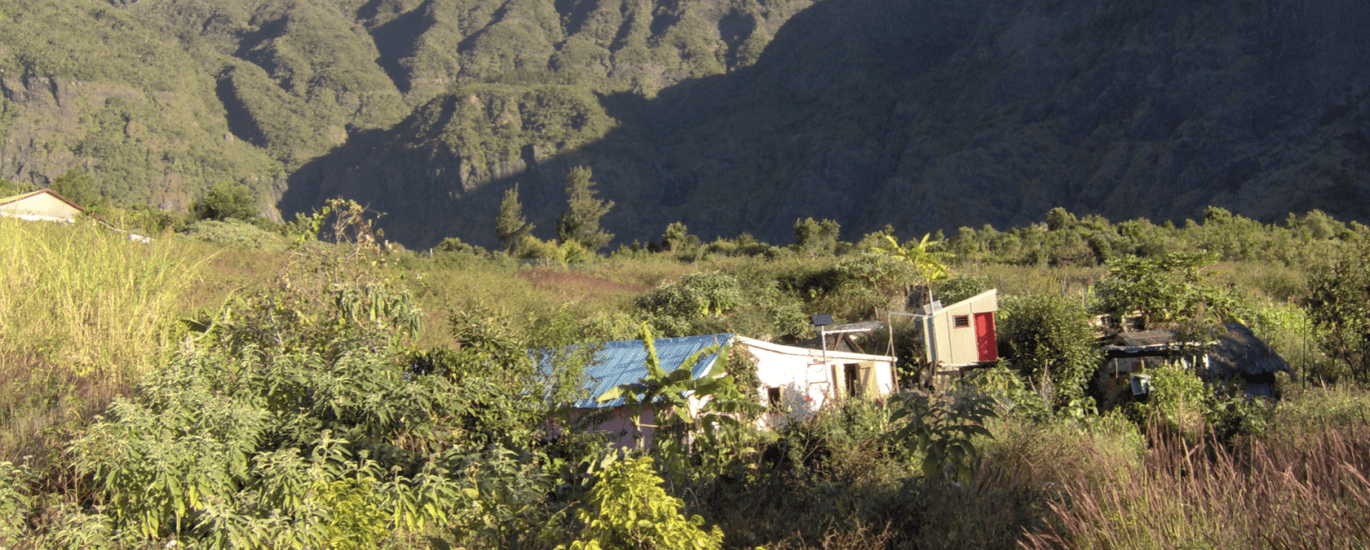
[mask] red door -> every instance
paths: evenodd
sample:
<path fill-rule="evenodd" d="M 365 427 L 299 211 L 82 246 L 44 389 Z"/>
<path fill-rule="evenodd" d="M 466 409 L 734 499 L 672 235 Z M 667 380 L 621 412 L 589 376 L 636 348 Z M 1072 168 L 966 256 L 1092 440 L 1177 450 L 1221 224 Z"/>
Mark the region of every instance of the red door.
<path fill-rule="evenodd" d="M 996 338 L 993 314 L 992 312 L 975 313 L 975 327 L 979 361 L 983 362 L 994 361 L 998 359 Z"/>

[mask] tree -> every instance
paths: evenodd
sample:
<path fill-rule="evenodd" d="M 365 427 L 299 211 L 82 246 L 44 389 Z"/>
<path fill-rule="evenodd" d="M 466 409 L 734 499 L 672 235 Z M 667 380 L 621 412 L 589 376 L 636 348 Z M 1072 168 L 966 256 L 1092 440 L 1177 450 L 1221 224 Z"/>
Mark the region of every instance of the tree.
<path fill-rule="evenodd" d="M 103 202 L 103 198 L 96 188 L 93 178 L 83 169 L 79 167 L 73 167 L 65 173 L 53 180 L 49 187 L 53 191 L 82 207 L 88 208 L 99 205 Z"/>
<path fill-rule="evenodd" d="M 600 219 L 614 207 L 614 201 L 605 201 L 595 198 L 594 182 L 591 181 L 592 173 L 588 167 L 580 166 L 573 169 L 567 176 L 565 190 L 568 202 L 568 208 L 561 216 L 558 228 L 558 238 L 563 242 L 575 241 L 591 251 L 595 251 L 606 246 L 615 236 L 600 229 Z"/>
<path fill-rule="evenodd" d="M 1049 376 L 1059 404 L 1084 396 L 1084 385 L 1102 360 L 1094 344 L 1094 335 L 1088 324 L 1088 313 L 1081 305 L 1071 300 L 1053 295 L 1029 295 L 1006 303 L 1000 323 L 1001 336 L 1006 341 L 1008 350 L 1006 357 L 1016 368 L 1028 375 L 1041 387 Z"/>
<path fill-rule="evenodd" d="M 801 251 L 808 253 L 811 257 L 823 254 L 831 254 L 835 251 L 839 237 L 840 225 L 835 220 L 825 219 L 820 222 L 810 218 L 801 220 L 797 219 L 794 226 L 794 230 L 797 248 Z"/>
<path fill-rule="evenodd" d="M 674 222 L 668 225 L 661 239 L 661 246 L 662 250 L 673 253 L 689 250 L 696 248 L 700 245 L 700 241 L 698 237 L 689 234 L 686 226 L 680 222 Z"/>
<path fill-rule="evenodd" d="M 27 193 L 33 191 L 31 184 L 20 182 L 16 182 L 5 179 L 0 179 L 0 198 Z"/>
<path fill-rule="evenodd" d="M 193 205 L 193 209 L 196 219 L 222 221 L 233 219 L 248 221 L 257 216 L 259 212 L 257 201 L 251 189 L 244 185 L 228 183 L 221 183 L 216 185 L 202 198 Z"/>
<path fill-rule="evenodd" d="M 1200 321 L 1210 313 L 1222 320 L 1230 316 L 1233 305 L 1230 299 L 1207 281 L 1201 270 L 1214 261 L 1214 256 L 1204 253 L 1171 253 L 1152 257 L 1123 256 L 1109 261 L 1110 274 L 1098 284 L 1097 293 L 1105 310 L 1120 317 L 1134 310 L 1142 312 L 1148 322 L 1187 322 Z"/>
<path fill-rule="evenodd" d="M 517 186 L 506 191 L 496 221 L 496 231 L 498 239 L 505 251 L 512 254 L 517 252 L 524 241 L 525 236 L 530 235 L 535 226 L 527 222 L 522 212 Z"/>
<path fill-rule="evenodd" d="M 1317 326 L 1321 335 L 1321 346 L 1326 353 L 1357 380 L 1363 382 L 1370 381 L 1370 257 L 1370 246 L 1361 245 L 1355 253 L 1348 254 L 1333 264 L 1316 270 L 1309 279 L 1310 294 L 1307 303 L 1310 318 Z"/>

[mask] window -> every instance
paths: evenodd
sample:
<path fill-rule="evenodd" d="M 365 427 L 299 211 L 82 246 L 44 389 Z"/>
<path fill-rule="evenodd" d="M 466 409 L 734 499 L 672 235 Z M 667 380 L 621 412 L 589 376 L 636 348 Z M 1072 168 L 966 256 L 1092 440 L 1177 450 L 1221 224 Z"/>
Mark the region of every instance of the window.
<path fill-rule="evenodd" d="M 954 328 L 966 328 L 970 327 L 970 320 L 968 315 L 957 315 L 953 317 Z"/>
<path fill-rule="evenodd" d="M 781 387 L 775 386 L 777 387 L 767 387 L 768 406 L 773 409 L 783 408 L 783 396 Z"/>

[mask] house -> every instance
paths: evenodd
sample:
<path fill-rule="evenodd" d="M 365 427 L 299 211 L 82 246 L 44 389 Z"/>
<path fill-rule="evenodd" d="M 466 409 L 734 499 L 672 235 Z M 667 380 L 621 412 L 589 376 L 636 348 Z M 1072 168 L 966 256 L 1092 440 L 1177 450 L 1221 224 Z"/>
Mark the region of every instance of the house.
<path fill-rule="evenodd" d="M 913 316 L 919 322 L 928 365 L 937 365 L 939 371 L 958 370 L 998 360 L 997 340 L 995 326 L 995 314 L 998 310 L 997 289 L 988 291 L 945 307 L 936 302 L 923 307 L 922 313 Z"/>
<path fill-rule="evenodd" d="M 1101 348 L 1105 355 L 1105 362 L 1096 376 L 1096 382 L 1107 403 L 1145 393 L 1146 371 L 1164 365 L 1177 365 L 1213 383 L 1226 384 L 1250 397 L 1277 397 L 1274 390 L 1275 375 L 1279 372 L 1292 372 L 1288 363 L 1247 327 L 1239 323 L 1228 323 L 1214 327 L 1215 341 L 1189 341 L 1169 330 L 1152 330 L 1136 332 L 1123 332 L 1106 337 Z"/>
<path fill-rule="evenodd" d="M 1224 330 L 1217 342 L 1207 350 L 1207 367 L 1202 374 L 1208 379 L 1231 384 L 1249 397 L 1279 398 L 1275 388 L 1275 377 L 1278 372 L 1293 373 L 1289 363 L 1278 355 L 1269 345 L 1254 334 L 1251 329 L 1240 323 L 1227 323 L 1221 326 Z"/>
<path fill-rule="evenodd" d="M 743 347 L 755 361 L 760 386 L 757 390 L 758 401 L 772 411 L 758 420 L 759 427 L 775 428 L 790 420 L 807 416 L 826 405 L 846 398 L 861 397 L 874 399 L 889 395 L 898 391 L 894 357 L 842 351 L 816 349 L 782 345 L 736 336 L 735 344 Z"/>
<path fill-rule="evenodd" d="M 809 339 L 795 342 L 794 346 L 803 348 L 860 353 L 867 353 L 862 344 L 863 341 L 876 331 L 884 327 L 884 323 L 877 321 L 865 321 L 863 322 L 815 327 L 815 336 Z"/>
<path fill-rule="evenodd" d="M 775 427 L 790 419 L 807 415 L 836 400 L 852 396 L 880 397 L 897 391 L 893 357 L 837 351 L 828 351 L 775 344 L 731 334 L 708 335 L 655 339 L 654 343 L 660 367 L 668 373 L 680 368 L 692 355 L 713 345 L 739 347 L 747 352 L 755 362 L 760 385 L 754 389 L 757 402 L 773 411 L 758 420 L 758 427 Z M 640 440 L 650 447 L 655 415 L 650 408 L 642 412 L 640 420 L 643 427 L 635 433 L 631 422 L 634 413 L 622 397 L 601 402 L 599 398 L 611 389 L 647 377 L 646 352 L 641 340 L 606 342 L 584 371 L 590 381 L 589 396 L 572 404 L 582 418 L 593 418 L 596 430 L 618 434 L 616 441 L 619 446 L 633 446 Z M 700 357 L 691 367 L 692 377 L 697 379 L 709 374 L 721 352 Z M 691 399 L 691 407 L 697 408 L 703 404 Z"/>
<path fill-rule="evenodd" d="M 53 191 L 49 189 L 42 189 L 37 191 L 0 199 L 0 216 L 14 217 L 32 221 L 56 221 L 69 223 L 75 221 L 76 217 L 84 213 L 84 209 Z"/>
<path fill-rule="evenodd" d="M 1106 358 L 1096 374 L 1095 382 L 1105 406 L 1129 400 L 1149 392 L 1149 376 L 1146 371 L 1175 363 L 1191 371 L 1206 364 L 1206 342 L 1185 341 L 1172 330 L 1157 329 L 1144 331 L 1122 332 L 1108 335 L 1100 339 L 1100 348 Z"/>

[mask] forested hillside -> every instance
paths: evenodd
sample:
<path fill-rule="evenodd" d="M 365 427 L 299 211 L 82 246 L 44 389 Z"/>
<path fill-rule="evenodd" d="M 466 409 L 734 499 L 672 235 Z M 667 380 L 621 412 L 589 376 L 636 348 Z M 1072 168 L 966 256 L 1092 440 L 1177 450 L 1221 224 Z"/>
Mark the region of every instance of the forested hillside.
<path fill-rule="evenodd" d="M 571 166 L 589 165 L 605 197 L 618 205 L 603 221 L 621 242 L 656 237 L 669 221 L 681 220 L 706 239 L 748 231 L 767 241 L 783 240 L 796 217 L 832 218 L 855 233 L 893 224 L 899 233 L 1029 223 L 1054 206 L 1121 219 L 1198 217 L 1210 203 L 1269 222 L 1314 207 L 1347 219 L 1368 219 L 1370 82 L 1360 69 L 1370 61 L 1370 6 L 1350 0 L 1223 0 L 1129 3 L 1094 0 L 460 0 L 164 0 L 27 3 L 5 0 L 0 12 L 0 177 L 43 185 L 77 165 L 89 170 L 103 193 L 114 201 L 183 209 L 217 182 L 244 182 L 288 217 L 341 194 L 392 214 L 381 221 L 389 237 L 422 248 L 451 236 L 488 246 L 495 244 L 494 219 L 503 191 L 518 185 L 530 220 L 548 232 L 566 203 L 560 189 Z"/>

